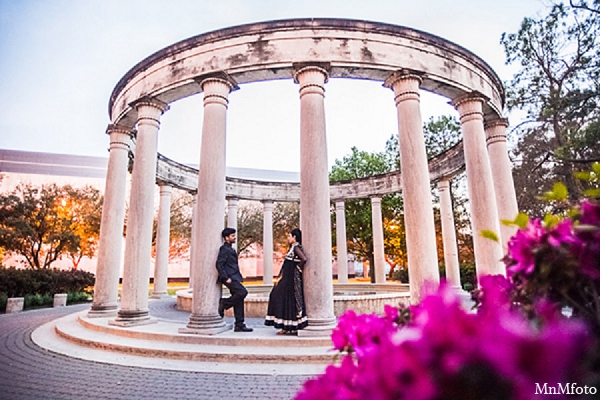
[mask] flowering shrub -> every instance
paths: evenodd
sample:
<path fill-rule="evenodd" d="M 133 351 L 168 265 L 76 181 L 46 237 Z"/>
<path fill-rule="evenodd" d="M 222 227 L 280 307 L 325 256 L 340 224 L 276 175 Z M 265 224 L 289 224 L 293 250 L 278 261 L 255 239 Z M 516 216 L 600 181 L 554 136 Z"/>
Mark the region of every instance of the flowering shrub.
<path fill-rule="evenodd" d="M 555 393 L 539 392 L 540 385 L 597 380 L 600 361 L 600 204 L 593 200 L 585 200 L 565 218 L 549 215 L 542 219 L 530 219 L 521 213 L 514 221 L 521 229 L 510 239 L 506 258 L 507 276 L 480 276 L 480 287 L 472 293 L 477 305 L 477 313 L 466 312 L 455 295 L 444 284 L 436 295 L 428 296 L 417 306 L 406 308 L 386 307 L 385 316 L 357 315 L 351 310 L 341 317 L 332 337 L 335 349 L 347 352 L 339 366 L 329 366 L 324 375 L 306 382 L 296 400 L 386 400 L 391 399 L 430 400 L 516 400 L 538 398 L 560 399 L 582 392 L 562 391 Z M 547 195 L 551 201 L 566 197 L 566 189 L 559 184 Z M 572 307 L 574 318 L 566 318 L 561 312 L 564 306 Z M 594 164 L 592 177 L 600 181 L 600 164 Z M 592 393 L 586 385 L 585 394 L 597 394 L 597 386 Z M 600 189 L 594 189 L 592 197 L 600 197 Z"/>
<path fill-rule="evenodd" d="M 544 299 L 554 304 L 558 309 L 567 306 L 573 308 L 573 315 L 587 320 L 598 336 L 600 333 L 600 204 L 590 200 L 584 200 L 578 208 L 572 212 L 572 218 L 560 219 L 547 217 L 544 221 L 537 219 L 527 222 L 510 240 L 508 246 L 508 254 L 505 259 L 507 265 L 508 287 L 514 308 L 521 308 L 531 318 L 535 313 L 534 304 L 537 299 Z"/>
<path fill-rule="evenodd" d="M 358 315 L 351 311 L 342 316 L 331 338 L 336 349 L 349 351 L 339 366 L 329 366 L 324 374 L 316 379 L 307 381 L 295 399 L 364 400 L 410 399 L 415 400 L 440 399 L 530 399 L 535 391 L 535 384 L 541 382 L 571 382 L 581 378 L 584 355 L 589 341 L 585 326 L 579 322 L 566 320 L 555 313 L 541 313 L 537 324 L 533 324 L 509 308 L 509 298 L 501 280 L 490 276 L 481 282 L 488 300 L 481 312 L 471 313 L 464 310 L 459 301 L 445 286 L 437 294 L 425 298 L 421 304 L 410 309 L 410 320 L 405 319 L 406 309 L 386 308 L 386 316 Z"/>

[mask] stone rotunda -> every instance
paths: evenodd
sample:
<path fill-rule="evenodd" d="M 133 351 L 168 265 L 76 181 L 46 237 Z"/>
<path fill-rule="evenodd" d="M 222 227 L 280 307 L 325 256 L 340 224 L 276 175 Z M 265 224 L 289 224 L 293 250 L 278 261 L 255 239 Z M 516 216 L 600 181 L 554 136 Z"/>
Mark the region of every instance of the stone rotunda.
<path fill-rule="evenodd" d="M 110 318 L 109 324 L 126 328 L 155 322 L 148 309 L 148 288 L 155 184 L 161 186 L 154 296 L 166 295 L 170 192 L 174 186 L 195 193 L 190 272 L 193 297 L 189 322 L 179 333 L 216 334 L 228 328 L 216 311 L 221 292 L 215 267 L 227 198 L 229 226 L 236 226 L 237 199 L 260 200 L 264 204 L 265 254 L 271 254 L 273 201 L 299 201 L 305 251 L 309 260 L 305 272 L 305 293 L 309 327 L 302 333 L 311 336 L 327 336 L 336 323 L 333 300 L 330 206 L 334 201 L 339 225 L 337 234 L 342 266 L 345 252 L 344 200 L 368 197 L 372 198 L 376 283 L 385 281 L 380 197 L 388 193 L 403 192 L 411 301 L 418 302 L 430 282 L 439 283 L 433 211 L 429 184 L 436 181 L 440 195 L 445 261 L 450 284 L 459 285 L 458 262 L 448 181 L 464 168 L 467 175 L 477 274 L 504 274 L 503 249 L 513 230 L 500 224 L 501 219 L 514 219 L 518 210 L 506 144 L 507 119 L 503 118 L 504 89 L 498 76 L 483 60 L 460 46 L 430 34 L 405 27 L 365 21 L 337 19 L 296 19 L 249 24 L 202 34 L 164 48 L 134 66 L 116 85 L 109 102 L 110 152 L 101 229 L 94 300 L 87 318 Z M 300 114 L 300 183 L 253 182 L 226 177 L 226 120 L 230 94 L 247 83 L 285 78 L 298 85 Z M 324 97 L 329 78 L 364 79 L 383 82 L 383 90 L 392 90 L 397 110 L 401 172 L 329 186 Z M 204 113 L 198 171 L 156 154 L 161 115 L 168 111 L 171 102 L 203 92 Z M 427 163 L 420 106 L 421 89 L 445 96 L 459 112 L 463 142 Z M 121 246 L 125 209 L 126 182 L 130 153 L 134 153 L 126 237 L 123 281 L 120 304 L 118 294 Z M 265 284 L 272 283 L 273 260 L 265 262 Z M 501 239 L 498 243 L 480 236 L 483 230 L 495 231 Z M 348 280 L 343 267 L 339 273 L 340 283 Z"/>

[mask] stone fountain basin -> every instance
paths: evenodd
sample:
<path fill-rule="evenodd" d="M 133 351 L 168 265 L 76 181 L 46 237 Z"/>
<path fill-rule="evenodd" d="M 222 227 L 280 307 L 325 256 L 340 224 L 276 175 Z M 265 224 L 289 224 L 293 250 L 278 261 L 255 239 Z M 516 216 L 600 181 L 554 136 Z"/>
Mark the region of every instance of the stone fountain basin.
<path fill-rule="evenodd" d="M 350 283 L 348 284 L 334 284 L 334 313 L 337 318 L 342 315 L 348 310 L 353 310 L 359 314 L 365 314 L 372 313 L 383 314 L 385 305 L 398 306 L 399 304 L 410 305 L 409 285 L 392 283 L 379 284 L 361 283 Z M 245 316 L 249 318 L 264 318 L 267 311 L 269 295 L 273 285 L 261 285 L 246 285 L 249 293 L 245 301 Z M 193 296 L 192 289 L 185 289 L 177 292 L 177 309 L 191 312 Z M 225 312 L 225 316 L 234 316 L 231 308 Z M 224 298 L 229 296 L 228 290 L 224 287 L 223 292 Z"/>

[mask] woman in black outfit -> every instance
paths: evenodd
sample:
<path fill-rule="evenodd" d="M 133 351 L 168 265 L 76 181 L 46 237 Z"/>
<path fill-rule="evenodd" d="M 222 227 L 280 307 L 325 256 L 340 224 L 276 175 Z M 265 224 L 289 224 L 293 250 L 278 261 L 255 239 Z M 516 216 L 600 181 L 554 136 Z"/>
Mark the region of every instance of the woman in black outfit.
<path fill-rule="evenodd" d="M 279 274 L 277 283 L 274 286 L 270 294 L 267 315 L 265 319 L 265 325 L 272 326 L 280 330 L 278 334 L 288 334 L 292 335 L 297 334 L 297 330 L 305 328 L 308 324 L 308 320 L 306 313 L 303 291 L 303 269 L 307 260 L 305 256 L 301 245 L 302 241 L 302 235 L 300 229 L 295 228 L 291 231 L 288 237 L 290 248 L 285 257 L 284 262 Z"/>

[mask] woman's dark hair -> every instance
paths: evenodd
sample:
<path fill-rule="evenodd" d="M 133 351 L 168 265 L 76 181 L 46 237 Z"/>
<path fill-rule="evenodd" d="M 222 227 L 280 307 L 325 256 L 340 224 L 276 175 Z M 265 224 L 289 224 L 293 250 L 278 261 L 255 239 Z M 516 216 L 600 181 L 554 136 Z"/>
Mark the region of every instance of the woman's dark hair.
<path fill-rule="evenodd" d="M 222 234 L 222 238 L 224 239 L 228 236 L 236 232 L 237 231 L 233 228 L 228 228 L 230 227 L 223 229 Z"/>
<path fill-rule="evenodd" d="M 296 228 L 289 233 L 296 238 L 296 242 L 297 242 L 300 244 L 302 244 L 302 233 L 300 229 Z"/>

